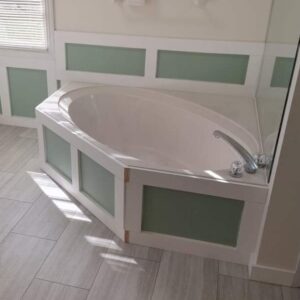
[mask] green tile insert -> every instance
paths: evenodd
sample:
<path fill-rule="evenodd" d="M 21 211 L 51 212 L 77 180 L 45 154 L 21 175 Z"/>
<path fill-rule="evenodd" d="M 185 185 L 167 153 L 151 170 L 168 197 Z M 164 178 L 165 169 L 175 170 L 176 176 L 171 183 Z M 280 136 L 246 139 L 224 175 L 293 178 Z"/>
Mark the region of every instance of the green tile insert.
<path fill-rule="evenodd" d="M 57 85 L 57 89 L 60 89 L 61 87 L 61 81 L 59 80 L 56 81 Z"/>
<path fill-rule="evenodd" d="M 47 72 L 44 70 L 38 70 L 15 68 L 7 68 L 7 73 L 8 77 L 10 98 L 11 108 L 12 115 L 17 116 L 28 117 L 35 118 L 35 107 L 48 97 L 47 78 Z"/>
<path fill-rule="evenodd" d="M 69 70 L 90 72 L 115 74 L 130 75 L 143 76 L 145 71 L 145 55 L 146 51 L 145 49 L 129 48 L 114 47 L 78 44 L 66 44 L 66 69 Z"/>
<path fill-rule="evenodd" d="M 271 83 L 271 87 L 277 87 L 288 88 L 291 78 L 293 70 L 294 60 L 294 58 L 284 57 L 277 57 L 274 65 Z"/>
<path fill-rule="evenodd" d="M 178 79 L 200 81 L 214 82 L 236 84 L 244 84 L 245 82 L 249 58 L 249 55 L 223 54 L 206 53 L 188 52 L 176 51 L 158 50 L 157 72 L 156 77 L 161 78 Z"/>
<path fill-rule="evenodd" d="M 238 235 L 244 203 L 243 201 L 205 195 L 149 186 L 144 186 L 143 195 L 143 204 L 142 231 L 154 232 L 198 240 L 236 247 L 237 243 Z"/>
<path fill-rule="evenodd" d="M 70 182 L 72 181 L 71 153 L 70 144 L 63 139 L 48 128 L 44 127 L 45 154 L 47 163 L 51 165 L 55 169 Z"/>
<path fill-rule="evenodd" d="M 114 188 L 114 175 L 93 160 L 84 154 L 80 152 L 79 155 L 79 172 L 80 186 L 80 190 L 88 196 L 92 200 L 98 204 L 114 217 L 114 209 L 115 211 L 114 202 L 115 197 Z"/>

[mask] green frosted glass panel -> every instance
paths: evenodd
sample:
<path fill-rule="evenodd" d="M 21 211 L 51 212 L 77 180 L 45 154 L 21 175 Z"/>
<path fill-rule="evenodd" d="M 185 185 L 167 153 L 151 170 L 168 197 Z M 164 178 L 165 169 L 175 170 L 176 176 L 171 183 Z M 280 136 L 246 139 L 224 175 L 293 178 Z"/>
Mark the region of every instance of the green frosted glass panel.
<path fill-rule="evenodd" d="M 60 89 L 61 87 L 61 81 L 59 80 L 57 80 L 57 89 Z"/>
<path fill-rule="evenodd" d="M 2 108 L 1 97 L 0 100 L 0 114 L 2 114 Z"/>
<path fill-rule="evenodd" d="M 281 57 L 277 57 L 275 61 L 272 77 L 271 83 L 271 87 L 277 87 L 288 88 L 290 81 L 292 75 L 294 62 L 294 58 Z"/>
<path fill-rule="evenodd" d="M 71 155 L 70 144 L 49 129 L 44 127 L 44 131 L 45 149 L 46 159 L 47 163 L 51 165 L 55 169 L 69 181 L 71 182 L 72 175 L 71 160 Z"/>
<path fill-rule="evenodd" d="M 114 175 L 93 160 L 84 154 L 80 152 L 79 157 L 79 170 L 80 186 L 80 190 L 88 196 L 92 200 L 98 204 L 113 216 L 114 216 L 114 201 L 115 197 L 114 192 Z"/>
<path fill-rule="evenodd" d="M 246 76 L 249 58 L 249 55 L 219 54 L 174 51 L 158 50 L 157 75 L 155 75 L 159 78 L 179 79 L 188 80 L 203 81 L 224 83 L 237 84 L 244 84 Z"/>
<path fill-rule="evenodd" d="M 244 203 L 243 201 L 205 195 L 188 192 L 174 190 L 148 186 L 144 186 L 143 197 L 142 231 L 154 232 L 198 240 L 221 244 L 236 247 L 238 235 Z"/>
<path fill-rule="evenodd" d="M 43 70 L 22 69 L 18 68 L 7 68 L 9 87 L 10 98 L 11 108 L 12 115 L 17 116 L 28 117 L 35 118 L 35 107 L 48 97 L 47 78 L 47 72 Z"/>
<path fill-rule="evenodd" d="M 103 73 L 117 74 L 132 75 L 143 76 L 145 69 L 145 49 L 112 47 L 77 44 L 66 44 L 66 69 L 70 70 Z"/>

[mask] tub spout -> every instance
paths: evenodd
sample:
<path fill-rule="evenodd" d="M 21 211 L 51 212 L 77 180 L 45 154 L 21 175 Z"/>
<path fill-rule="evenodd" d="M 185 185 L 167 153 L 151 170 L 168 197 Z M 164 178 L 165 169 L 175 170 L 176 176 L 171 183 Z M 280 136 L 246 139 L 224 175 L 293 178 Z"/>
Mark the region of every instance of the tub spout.
<path fill-rule="evenodd" d="M 224 133 L 224 132 L 218 130 L 214 130 L 213 135 L 217 138 L 221 138 L 234 148 L 240 155 L 243 159 L 244 159 L 245 163 L 244 167 L 246 172 L 252 174 L 257 172 L 258 167 L 256 163 L 255 159 L 244 147 L 231 137 Z"/>

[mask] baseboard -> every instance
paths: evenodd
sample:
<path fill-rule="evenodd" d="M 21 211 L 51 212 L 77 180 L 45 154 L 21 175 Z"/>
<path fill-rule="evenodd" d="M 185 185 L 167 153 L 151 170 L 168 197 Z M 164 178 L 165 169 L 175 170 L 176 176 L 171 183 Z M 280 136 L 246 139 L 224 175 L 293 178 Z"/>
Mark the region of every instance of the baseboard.
<path fill-rule="evenodd" d="M 190 239 L 162 234 L 157 233 L 129 231 L 129 243 L 135 244 L 162 249 L 169 251 L 174 251 L 183 253 L 193 255 L 235 263 L 247 265 L 249 261 L 249 255 L 243 253 L 236 248 L 228 246 Z"/>
<path fill-rule="evenodd" d="M 250 266 L 250 279 L 252 280 L 265 282 L 269 283 L 282 285 L 287 286 L 292 286 L 294 282 L 295 271 L 293 270 L 289 270 L 259 265 L 254 265 Z"/>
<path fill-rule="evenodd" d="M 293 281 L 293 286 L 296 287 L 300 287 L 300 256 L 299 256 L 296 270 L 295 275 Z"/>

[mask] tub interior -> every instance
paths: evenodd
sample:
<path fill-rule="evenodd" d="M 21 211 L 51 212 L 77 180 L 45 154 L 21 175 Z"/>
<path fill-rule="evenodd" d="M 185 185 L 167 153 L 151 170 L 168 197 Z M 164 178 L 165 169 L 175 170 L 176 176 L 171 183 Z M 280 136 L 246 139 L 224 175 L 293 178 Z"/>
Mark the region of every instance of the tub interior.
<path fill-rule="evenodd" d="M 131 167 L 147 168 L 164 171 L 173 171 L 191 175 L 196 175 L 211 172 L 226 174 L 232 162 L 236 160 L 242 160 L 239 156 L 230 146 L 220 139 L 216 139 L 213 135 L 213 130 L 222 130 L 233 137 L 252 153 L 259 151 L 258 144 L 250 133 L 237 124 L 217 114 L 213 114 L 199 105 L 192 103 L 180 98 L 153 91 L 132 88 L 90 87 L 65 94 L 60 101 L 61 106 L 65 107 L 72 122 L 81 130 L 106 148 L 109 155 Z"/>

